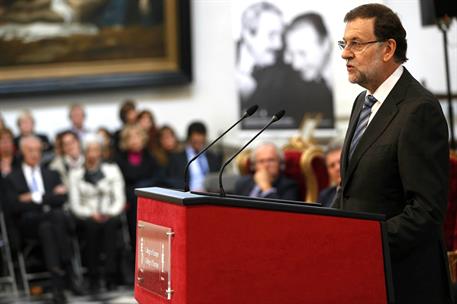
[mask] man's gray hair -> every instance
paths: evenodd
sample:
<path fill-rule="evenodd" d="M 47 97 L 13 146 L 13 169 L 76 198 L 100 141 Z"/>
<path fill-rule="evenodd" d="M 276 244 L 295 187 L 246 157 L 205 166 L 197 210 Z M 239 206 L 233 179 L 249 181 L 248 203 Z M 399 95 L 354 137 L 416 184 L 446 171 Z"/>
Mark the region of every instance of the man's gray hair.
<path fill-rule="evenodd" d="M 282 162 L 284 161 L 284 155 L 283 151 L 274 144 L 275 143 L 269 142 L 264 142 L 260 144 L 259 144 L 250 155 L 250 162 L 251 164 L 255 164 L 256 160 L 256 155 L 257 151 L 267 146 L 270 146 L 275 148 L 276 154 L 279 158 L 279 161 Z"/>
<path fill-rule="evenodd" d="M 331 153 L 335 151 L 342 150 L 343 146 L 343 141 L 341 138 L 337 138 L 330 141 L 325 150 L 325 156 L 326 156 Z"/>
<path fill-rule="evenodd" d="M 84 136 L 82 140 L 82 148 L 85 153 L 89 145 L 93 144 L 97 144 L 101 147 L 103 147 L 103 138 L 99 135 L 95 133 L 91 133 L 84 135 Z"/>
<path fill-rule="evenodd" d="M 27 135 L 20 138 L 19 145 L 20 150 L 22 151 L 25 144 L 32 141 L 35 141 L 40 143 L 41 146 L 42 144 L 42 143 L 41 139 L 37 136 L 32 134 L 33 135 Z"/>

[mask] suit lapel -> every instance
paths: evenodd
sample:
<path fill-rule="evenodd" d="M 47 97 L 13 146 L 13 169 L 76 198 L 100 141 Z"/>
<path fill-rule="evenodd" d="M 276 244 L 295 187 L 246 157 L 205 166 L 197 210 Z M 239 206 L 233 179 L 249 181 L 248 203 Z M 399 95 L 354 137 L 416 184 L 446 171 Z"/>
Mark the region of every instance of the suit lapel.
<path fill-rule="evenodd" d="M 355 149 L 350 161 L 347 160 L 350 142 L 348 139 L 345 145 L 346 150 L 344 156 L 347 162 L 346 167 L 342 168 L 345 170 L 343 185 L 346 185 L 350 179 L 361 158 L 365 153 L 376 141 L 385 130 L 396 115 L 398 111 L 397 105 L 404 99 L 406 92 L 406 88 L 412 76 L 409 73 L 405 68 L 402 75 L 370 123 Z M 355 130 L 351 130 L 352 134 Z"/>
<path fill-rule="evenodd" d="M 342 168 L 341 172 L 343 180 L 345 180 L 345 177 L 348 166 L 348 158 L 351 140 L 355 131 L 359 116 L 362 109 L 363 101 L 365 97 L 366 93 L 362 91 L 359 95 L 354 102 L 353 111 L 349 124 L 347 134 L 343 146 L 342 153 L 342 157 L 341 164 Z"/>
<path fill-rule="evenodd" d="M 18 176 L 17 174 L 18 180 L 18 186 L 21 186 L 22 184 L 23 188 L 21 189 L 19 189 L 19 193 L 31 192 L 30 191 L 30 189 L 24 174 L 22 166 L 19 166 L 20 170 L 18 170 Z"/>

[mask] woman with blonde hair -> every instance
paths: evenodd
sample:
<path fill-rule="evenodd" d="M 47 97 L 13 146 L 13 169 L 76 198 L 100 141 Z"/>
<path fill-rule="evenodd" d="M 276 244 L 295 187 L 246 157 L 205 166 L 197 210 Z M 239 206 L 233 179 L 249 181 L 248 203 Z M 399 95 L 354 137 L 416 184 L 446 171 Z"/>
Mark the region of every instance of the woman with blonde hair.
<path fill-rule="evenodd" d="M 149 152 L 146 147 L 147 141 L 147 133 L 138 125 L 129 125 L 124 127 L 121 133 L 119 146 L 121 150 L 115 157 L 115 161 L 119 165 L 125 181 L 125 192 L 128 205 L 127 210 L 127 214 L 130 233 L 132 245 L 132 249 L 135 249 L 136 228 L 136 208 L 137 204 L 134 189 L 141 187 L 149 187 L 157 185 L 162 176 L 162 172 L 155 159 Z"/>

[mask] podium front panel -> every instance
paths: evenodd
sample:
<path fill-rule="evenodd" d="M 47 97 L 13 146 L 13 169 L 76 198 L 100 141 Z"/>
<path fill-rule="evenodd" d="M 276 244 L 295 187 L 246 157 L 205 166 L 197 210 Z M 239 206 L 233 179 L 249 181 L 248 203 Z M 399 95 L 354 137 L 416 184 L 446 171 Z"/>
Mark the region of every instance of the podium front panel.
<path fill-rule="evenodd" d="M 138 219 L 172 228 L 175 233 L 171 242 L 172 248 L 171 270 L 173 294 L 170 301 L 159 297 L 135 284 L 135 296 L 139 303 L 210 304 L 256 303 L 387 303 L 387 295 L 380 221 L 335 216 L 249 208 L 210 205 L 212 197 L 208 197 L 208 205 L 181 205 L 140 197 L 138 203 Z"/>

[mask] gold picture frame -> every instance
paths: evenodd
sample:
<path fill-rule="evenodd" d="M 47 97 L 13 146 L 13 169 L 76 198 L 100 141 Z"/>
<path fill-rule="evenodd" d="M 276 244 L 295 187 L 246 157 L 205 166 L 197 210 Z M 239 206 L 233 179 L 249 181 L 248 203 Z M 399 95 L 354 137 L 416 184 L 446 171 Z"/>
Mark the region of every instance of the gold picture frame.
<path fill-rule="evenodd" d="M 189 83 L 191 79 L 190 20 L 190 2 L 185 0 L 149 0 L 145 1 L 129 0 L 123 1 L 97 0 L 105 11 L 113 3 L 123 3 L 129 7 L 146 3 L 150 5 L 147 17 L 132 13 L 129 20 L 124 16 L 125 6 L 121 12 L 118 6 L 122 22 L 117 23 L 112 14 L 92 14 L 90 23 L 86 20 L 75 25 L 68 22 L 42 21 L 44 17 L 29 18 L 28 23 L 21 20 L 20 9 L 13 6 L 0 8 L 0 49 L 4 50 L 0 56 L 0 95 L 10 95 L 43 92 L 58 92 L 93 89 L 102 89 Z M 72 31 L 78 33 L 65 36 L 46 37 L 37 40 L 33 35 L 33 26 L 40 28 L 43 24 L 51 29 Z M 11 38 L 7 30 L 18 34 L 19 38 Z M 93 2 L 95 0 L 72 0 L 76 3 Z M 24 28 L 25 35 L 19 35 Z M 49 19 L 49 9 L 45 16 Z M 26 16 L 35 16 L 29 12 Z M 81 34 L 77 30 L 86 31 Z"/>

